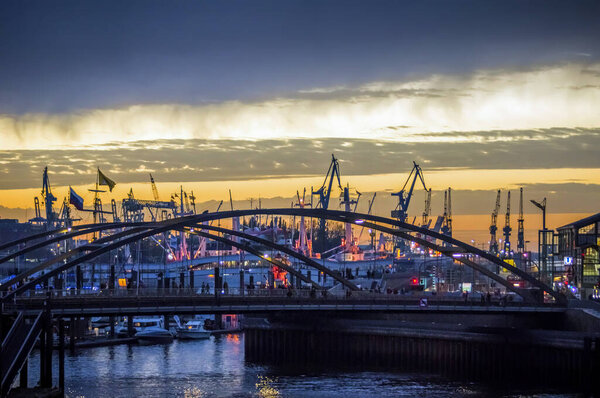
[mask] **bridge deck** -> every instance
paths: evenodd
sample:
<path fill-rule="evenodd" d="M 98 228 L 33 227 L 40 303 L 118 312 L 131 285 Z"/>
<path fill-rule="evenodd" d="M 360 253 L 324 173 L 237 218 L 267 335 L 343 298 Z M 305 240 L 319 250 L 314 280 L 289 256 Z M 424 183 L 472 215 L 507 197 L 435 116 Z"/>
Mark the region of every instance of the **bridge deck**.
<path fill-rule="evenodd" d="M 175 314 L 226 313 L 242 314 L 247 313 L 261 313 L 287 311 L 297 311 L 389 312 L 404 313 L 414 312 L 445 313 L 531 313 L 565 312 L 566 308 L 558 305 L 535 305 L 520 303 L 509 303 L 505 305 L 470 303 L 458 301 L 430 300 L 426 306 L 420 305 L 418 298 L 391 298 L 385 295 L 377 295 L 362 297 L 317 297 L 255 296 L 221 295 L 217 297 L 213 295 L 151 295 L 141 296 L 82 295 L 78 296 L 53 297 L 49 300 L 53 316 L 87 316 L 110 315 L 151 315 L 171 313 Z M 46 297 L 23 297 L 5 305 L 5 311 L 23 311 L 26 315 L 38 313 L 43 308 Z"/>

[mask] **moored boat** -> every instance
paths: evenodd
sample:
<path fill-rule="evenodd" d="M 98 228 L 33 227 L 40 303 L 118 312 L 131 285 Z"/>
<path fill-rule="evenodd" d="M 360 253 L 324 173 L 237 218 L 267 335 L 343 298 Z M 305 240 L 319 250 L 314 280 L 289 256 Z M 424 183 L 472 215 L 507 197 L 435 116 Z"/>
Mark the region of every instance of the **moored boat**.
<path fill-rule="evenodd" d="M 167 330 L 161 327 L 157 326 L 150 326 L 135 334 L 135 336 L 139 344 L 147 345 L 150 344 L 161 344 L 168 343 L 172 342 L 174 338 L 172 334 Z"/>
<path fill-rule="evenodd" d="M 212 333 L 204 328 L 204 321 L 199 319 L 191 320 L 181 327 L 177 327 L 177 337 L 180 339 L 208 339 Z"/>

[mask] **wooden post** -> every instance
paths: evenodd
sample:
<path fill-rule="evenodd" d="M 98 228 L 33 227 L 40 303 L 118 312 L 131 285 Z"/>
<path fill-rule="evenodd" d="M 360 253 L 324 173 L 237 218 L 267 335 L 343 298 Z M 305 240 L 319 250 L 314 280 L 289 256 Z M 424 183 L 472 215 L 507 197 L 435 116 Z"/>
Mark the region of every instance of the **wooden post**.
<path fill-rule="evenodd" d="M 76 325 L 75 318 L 71 316 L 70 321 L 69 332 L 70 336 L 69 347 L 72 354 L 75 350 L 75 346 L 76 332 L 75 333 Z"/>
<path fill-rule="evenodd" d="M 135 334 L 133 324 L 133 314 L 132 316 L 131 314 L 127 316 L 127 333 L 128 337 L 132 337 Z"/>
<path fill-rule="evenodd" d="M 63 318 L 58 319 L 59 337 L 59 389 L 63 397 L 65 390 L 64 385 L 65 377 L 64 373 L 65 361 L 65 348 L 64 341 L 65 337 L 64 328 L 64 322 Z"/>

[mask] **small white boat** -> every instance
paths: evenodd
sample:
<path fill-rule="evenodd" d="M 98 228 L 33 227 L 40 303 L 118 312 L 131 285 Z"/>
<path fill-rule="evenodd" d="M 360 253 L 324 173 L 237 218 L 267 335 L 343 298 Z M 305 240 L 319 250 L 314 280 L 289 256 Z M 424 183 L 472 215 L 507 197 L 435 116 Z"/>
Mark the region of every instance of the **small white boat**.
<path fill-rule="evenodd" d="M 181 327 L 177 327 L 177 337 L 180 339 L 209 339 L 211 332 L 205 329 L 204 328 L 204 320 L 199 319 L 191 320 Z"/>
<path fill-rule="evenodd" d="M 152 344 L 158 344 L 171 343 L 174 338 L 172 334 L 167 330 L 161 327 L 157 326 L 150 326 L 141 331 L 135 334 L 135 336 L 139 344 L 145 345 Z"/>

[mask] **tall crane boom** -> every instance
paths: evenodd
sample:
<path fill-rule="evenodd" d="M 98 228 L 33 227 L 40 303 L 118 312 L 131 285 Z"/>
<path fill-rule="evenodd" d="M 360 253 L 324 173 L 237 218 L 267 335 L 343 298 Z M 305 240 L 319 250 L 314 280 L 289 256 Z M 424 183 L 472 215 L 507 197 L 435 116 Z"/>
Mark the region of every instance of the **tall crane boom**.
<path fill-rule="evenodd" d="M 443 223 L 441 228 L 441 232 L 445 235 L 452 236 L 452 215 L 451 192 L 451 188 L 447 188 L 449 189 L 444 193 L 444 204 Z"/>
<path fill-rule="evenodd" d="M 343 191 L 339 170 L 339 162 L 332 153 L 332 159 L 328 170 L 323 183 L 321 187 L 316 191 L 312 191 L 310 195 L 316 195 L 320 198 L 316 208 L 321 208 L 327 211 L 329 203 L 334 179 L 336 177 L 339 189 Z"/>
<path fill-rule="evenodd" d="M 523 189 L 521 186 L 520 191 L 519 209 L 518 228 L 518 238 L 517 249 L 519 253 L 525 252 L 524 229 L 524 225 L 523 202 Z"/>
<path fill-rule="evenodd" d="M 511 250 L 510 237 L 512 229 L 510 225 L 510 210 L 511 194 L 508 190 L 507 197 L 507 205 L 505 217 L 505 225 L 503 229 L 504 237 L 503 254 L 508 257 L 512 254 L 510 252 Z"/>
<path fill-rule="evenodd" d="M 393 196 L 398 196 L 398 203 L 395 209 L 391 213 L 391 217 L 396 218 L 403 222 L 406 222 L 408 209 L 417 179 L 419 179 L 425 191 L 428 192 L 420 166 L 413 161 L 413 167 L 404 185 L 400 191 L 390 194 Z M 406 189 L 410 182 L 410 187 L 407 193 Z"/>
<path fill-rule="evenodd" d="M 497 194 L 496 201 L 494 209 L 491 215 L 491 224 L 489 229 L 490 233 L 489 252 L 493 254 L 498 254 L 498 245 L 496 237 L 497 227 L 497 217 L 500 209 L 501 191 L 498 189 Z"/>
<path fill-rule="evenodd" d="M 151 173 L 149 174 L 150 176 L 151 185 L 153 196 L 155 201 L 159 201 L 159 196 L 155 182 L 153 177 Z"/>
<path fill-rule="evenodd" d="M 339 169 L 339 162 L 332 153 L 332 159 L 328 170 L 322 185 L 317 191 L 311 190 L 311 203 L 312 201 L 312 196 L 317 195 L 319 199 L 316 208 L 328 209 L 334 179 L 337 179 L 338 188 L 343 191 Z M 319 219 L 318 244 L 318 248 L 315 247 L 316 251 L 321 252 L 327 250 L 326 245 L 326 219 Z"/>
<path fill-rule="evenodd" d="M 53 227 L 56 220 L 56 215 L 53 208 L 53 203 L 58 199 L 52 194 L 51 190 L 48 173 L 48 167 L 46 166 L 43 173 L 43 186 L 41 194 L 43 198 L 46 212 L 46 222 L 47 228 L 51 229 Z"/>
<path fill-rule="evenodd" d="M 427 192 L 427 193 L 425 201 L 425 206 L 424 211 L 422 217 L 422 226 L 428 228 L 430 213 L 431 215 L 431 187 Z"/>

